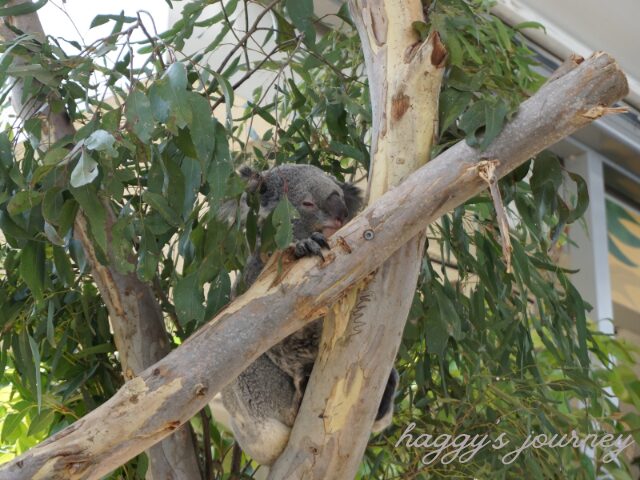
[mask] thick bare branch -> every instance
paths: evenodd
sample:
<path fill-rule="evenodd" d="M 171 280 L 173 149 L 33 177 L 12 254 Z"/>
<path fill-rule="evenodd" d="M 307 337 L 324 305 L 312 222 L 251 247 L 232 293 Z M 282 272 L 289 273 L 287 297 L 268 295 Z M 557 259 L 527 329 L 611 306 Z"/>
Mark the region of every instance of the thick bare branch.
<path fill-rule="evenodd" d="M 74 235 L 81 243 L 90 266 L 93 278 L 107 307 L 114 333 L 114 338 L 125 379 L 129 380 L 169 353 L 170 348 L 161 310 L 150 286 L 140 281 L 134 273 L 125 275 L 108 265 L 102 265 L 96 256 L 90 233 L 90 228 L 83 214 L 79 212 L 74 223 Z M 200 478 L 200 473 L 190 427 L 186 425 L 160 444 L 149 449 L 149 466 L 148 477 L 160 479 Z M 12 104 L 16 113 L 26 120 L 32 115 L 46 115 L 48 138 L 43 142 L 52 144 L 66 137 L 74 138 L 76 131 L 66 114 L 50 112 L 48 107 L 27 98 L 27 108 L 23 105 L 22 82 L 17 82 L 12 93 Z M 47 41 L 37 13 L 8 18 L 9 22 L 20 31 L 33 35 L 41 42 Z M 106 228 L 110 238 L 112 227 L 116 219 L 109 202 L 103 201 L 108 218 Z M 14 40 L 17 34 L 3 24 L 0 28 L 0 37 L 6 41 Z M 21 1 L 12 0 L 7 6 L 25 3 Z"/>
<path fill-rule="evenodd" d="M 479 161 L 495 158 L 500 162 L 496 174 L 502 177 L 535 154 L 592 121 L 589 112 L 623 98 L 628 91 L 626 79 L 614 60 L 606 54 L 598 53 L 561 77 L 548 84 L 522 105 L 519 111 L 484 153 L 460 143 L 415 172 L 398 186 L 385 194 L 332 237 L 333 250 L 325 256 L 325 262 L 309 258 L 294 262 L 285 257 L 280 270 L 276 257 L 248 292 L 237 299 L 180 347 L 127 383 L 113 398 L 66 429 L 0 468 L 0 479 L 58 479 L 99 478 L 171 433 L 195 414 L 222 388 L 268 348 L 315 318 L 327 312 L 327 307 L 345 295 L 344 291 L 371 273 L 396 251 L 445 213 L 486 188 L 477 171 Z"/>

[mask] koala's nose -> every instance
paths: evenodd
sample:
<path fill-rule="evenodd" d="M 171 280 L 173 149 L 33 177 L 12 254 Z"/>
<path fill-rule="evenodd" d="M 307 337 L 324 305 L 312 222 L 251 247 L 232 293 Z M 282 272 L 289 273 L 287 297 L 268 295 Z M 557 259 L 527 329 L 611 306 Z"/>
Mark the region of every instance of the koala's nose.
<path fill-rule="evenodd" d="M 334 195 L 330 196 L 327 202 L 327 207 L 326 211 L 329 215 L 332 220 L 341 226 L 345 223 L 348 217 L 349 213 L 347 208 L 343 200 L 335 193 Z"/>
<path fill-rule="evenodd" d="M 347 206 L 340 206 L 342 207 L 338 209 L 336 213 L 336 223 L 337 223 L 341 226 L 344 224 L 346 219 L 348 215 L 348 211 L 346 207 Z"/>

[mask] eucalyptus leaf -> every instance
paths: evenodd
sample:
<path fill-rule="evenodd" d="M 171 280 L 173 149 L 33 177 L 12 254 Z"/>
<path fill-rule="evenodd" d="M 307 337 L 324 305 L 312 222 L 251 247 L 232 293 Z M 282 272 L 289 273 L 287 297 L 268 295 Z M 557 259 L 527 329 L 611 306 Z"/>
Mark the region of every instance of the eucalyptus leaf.
<path fill-rule="evenodd" d="M 233 126 L 232 110 L 234 103 L 235 94 L 233 88 L 230 83 L 228 79 L 214 71 L 211 71 L 214 77 L 221 87 L 224 95 L 225 100 L 226 112 L 226 125 L 225 125 L 228 130 L 231 130 Z"/>
<path fill-rule="evenodd" d="M 72 265 L 67 254 L 64 249 L 58 246 L 53 246 L 53 257 L 56 273 L 66 287 L 73 286 L 75 278 Z"/>
<path fill-rule="evenodd" d="M 228 273 L 222 271 L 216 278 L 210 287 L 207 297 L 207 305 L 205 318 L 211 318 L 229 302 L 231 297 L 231 281 Z"/>
<path fill-rule="evenodd" d="M 127 121 L 127 125 L 138 138 L 141 142 L 146 143 L 150 140 L 155 125 L 150 101 L 146 94 L 139 90 L 134 90 L 127 99 L 125 106 L 125 117 Z"/>
<path fill-rule="evenodd" d="M 449 337 L 447 322 L 437 310 L 428 314 L 426 319 L 425 328 L 427 333 L 426 336 L 426 347 L 428 352 L 442 356 L 446 349 Z"/>
<path fill-rule="evenodd" d="M 20 257 L 20 263 L 19 272 L 21 277 L 29 287 L 33 295 L 38 302 L 43 300 L 44 288 L 45 257 L 44 246 L 41 242 L 31 241 L 22 249 Z"/>
<path fill-rule="evenodd" d="M 44 232 L 47 238 L 52 244 L 61 246 L 65 243 L 63 239 L 59 236 L 55 228 L 48 222 L 44 222 Z"/>
<path fill-rule="evenodd" d="M 50 409 L 44 409 L 37 414 L 30 423 L 27 435 L 31 436 L 35 436 L 39 434 L 44 433 L 50 428 L 55 418 L 55 412 Z"/>
<path fill-rule="evenodd" d="M 115 139 L 113 135 L 105 130 L 95 130 L 86 140 L 84 144 L 87 149 L 101 152 L 105 152 L 112 157 L 117 157 L 117 151 L 114 147 Z"/>
<path fill-rule="evenodd" d="M 470 102 L 472 98 L 471 92 L 462 92 L 452 88 L 449 88 L 442 91 L 440 95 L 439 110 L 440 120 L 439 119 L 440 131 L 442 132 L 446 131 L 462 113 Z"/>
<path fill-rule="evenodd" d="M 205 313 L 204 300 L 204 296 L 202 287 L 199 283 L 197 272 L 183 277 L 179 278 L 176 284 L 174 292 L 174 300 L 177 314 L 181 324 L 184 326 L 193 321 L 199 323 L 203 321 Z"/>
<path fill-rule="evenodd" d="M 110 15 L 101 14 L 94 17 L 94 19 L 92 20 L 89 28 L 91 29 L 104 24 L 112 20 L 119 22 L 130 23 L 137 21 L 137 17 L 132 17 L 124 16 L 123 14 L 117 15 L 110 14 Z"/>
<path fill-rule="evenodd" d="M 313 21 L 314 7 L 313 0 L 285 0 L 284 5 L 287 12 L 291 18 L 293 25 L 304 34 L 304 43 L 310 48 L 314 47 L 316 39 L 315 29 L 313 25 Z"/>
<path fill-rule="evenodd" d="M 71 192 L 82 209 L 87 220 L 90 226 L 90 230 L 98 246 L 102 251 L 103 254 L 107 252 L 107 233 L 106 229 L 107 215 L 105 207 L 94 189 L 89 186 L 81 186 L 83 187 L 71 189 Z"/>
<path fill-rule="evenodd" d="M 20 425 L 26 413 L 25 411 L 20 412 L 7 414 L 4 419 L 0 436 L 3 442 L 7 442 L 10 437 L 14 432 Z"/>
<path fill-rule="evenodd" d="M 45 5 L 49 0 L 37 0 L 34 2 L 26 2 L 7 7 L 0 7 L 0 17 L 5 17 L 26 15 L 31 14 L 37 11 Z M 8 2 L 3 2 L 4 5 Z"/>
<path fill-rule="evenodd" d="M 197 153 L 198 159 L 201 163 L 203 170 L 206 170 L 211 160 L 215 145 L 215 134 L 217 122 L 212 115 L 210 106 L 207 100 L 200 95 L 194 92 L 189 92 L 186 101 L 192 115 L 189 125 L 191 137 Z"/>
<path fill-rule="evenodd" d="M 170 206 L 168 201 L 162 195 L 150 192 L 144 192 L 143 197 L 144 201 L 150 204 L 163 218 L 169 225 L 178 226 L 180 222 L 179 220 L 179 216 L 175 210 Z"/>
<path fill-rule="evenodd" d="M 41 203 L 42 199 L 42 193 L 35 191 L 20 191 L 12 197 L 7 205 L 7 210 L 11 216 L 15 216 L 19 215 L 30 210 Z"/>
<path fill-rule="evenodd" d="M 70 182 L 71 186 L 75 188 L 79 188 L 92 182 L 96 179 L 99 173 L 98 163 L 95 161 L 87 151 L 83 149 L 78 162 L 71 173 Z"/>
<path fill-rule="evenodd" d="M 69 154 L 69 150 L 65 148 L 58 147 L 48 150 L 44 157 L 43 161 L 44 165 L 57 165 Z"/>
<path fill-rule="evenodd" d="M 34 339 L 29 334 L 28 339 L 30 348 L 33 359 L 33 364 L 35 371 L 36 394 L 37 404 L 38 413 L 41 413 L 42 405 L 42 381 L 40 369 L 40 357 L 39 348 Z"/>
<path fill-rule="evenodd" d="M 295 207 L 291 203 L 286 196 L 283 196 L 278 203 L 273 212 L 272 221 L 275 228 L 275 240 L 277 248 L 285 250 L 293 240 L 293 227 L 292 223 L 299 215 Z"/>
<path fill-rule="evenodd" d="M 489 103 L 485 104 L 485 132 L 480 146 L 481 150 L 487 148 L 494 140 L 501 131 L 504 125 L 508 111 L 508 107 L 505 102 L 499 100 L 490 104 Z"/>
<path fill-rule="evenodd" d="M 192 122 L 193 117 L 189 103 L 189 93 L 187 90 L 187 73 L 184 64 L 180 62 L 176 62 L 171 64 L 161 79 L 153 83 L 149 90 L 149 95 L 150 105 L 154 116 L 158 121 L 167 123 L 170 129 L 175 132 L 178 129 L 184 128 L 188 123 Z"/>

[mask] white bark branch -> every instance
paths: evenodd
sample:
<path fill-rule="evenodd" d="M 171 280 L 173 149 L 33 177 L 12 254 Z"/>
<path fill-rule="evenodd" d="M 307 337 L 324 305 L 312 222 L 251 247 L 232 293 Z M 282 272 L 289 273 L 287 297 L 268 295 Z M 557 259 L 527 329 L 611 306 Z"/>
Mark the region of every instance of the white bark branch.
<path fill-rule="evenodd" d="M 344 290 L 367 276 L 402 246 L 424 230 L 429 224 L 487 187 L 477 172 L 477 164 L 484 159 L 500 160 L 496 173 L 500 178 L 534 155 L 593 120 L 594 112 L 606 113 L 604 107 L 624 97 L 628 91 L 626 79 L 614 60 L 606 54 L 599 53 L 547 85 L 522 105 L 519 111 L 484 153 L 461 142 L 437 157 L 380 198 L 332 237 L 333 250 L 325 256 L 326 262 L 310 258 L 295 261 L 285 258 L 280 273 L 277 263 L 271 263 L 252 287 L 177 349 L 130 381 L 110 400 L 69 427 L 0 468 L 1 480 L 99 478 L 168 435 L 194 415 L 219 391 L 262 353 L 280 340 L 327 311 L 327 307 L 345 295 Z M 371 241 L 363 239 L 367 230 L 374 235 Z"/>

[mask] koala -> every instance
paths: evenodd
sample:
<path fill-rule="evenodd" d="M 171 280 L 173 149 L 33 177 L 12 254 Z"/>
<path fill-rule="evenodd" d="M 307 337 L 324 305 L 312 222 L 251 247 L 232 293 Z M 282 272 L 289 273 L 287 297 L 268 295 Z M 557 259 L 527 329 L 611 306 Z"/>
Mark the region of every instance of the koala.
<path fill-rule="evenodd" d="M 244 451 L 262 465 L 271 465 L 279 457 L 286 445 L 317 355 L 322 331 L 322 317 L 286 338 L 262 355 L 222 391 L 222 402 L 230 415 L 230 424 L 236 439 Z M 279 166 L 263 172 L 256 172 L 248 168 L 242 169 L 240 173 L 247 181 L 247 192 L 258 192 L 260 200 L 259 218 L 264 219 L 275 207 L 285 194 L 300 215 L 293 221 L 294 255 L 298 258 L 309 255 L 322 257 L 322 249 L 330 248 L 326 240 L 356 214 L 362 205 L 361 190 L 351 184 L 340 182 L 317 167 L 291 164 Z M 391 420 L 394 396 L 398 380 L 397 370 L 393 369 L 386 385 L 373 428 L 377 432 L 388 426 Z M 257 246 L 256 252 L 249 257 L 243 277 L 247 287 L 253 283 L 264 266 Z"/>

